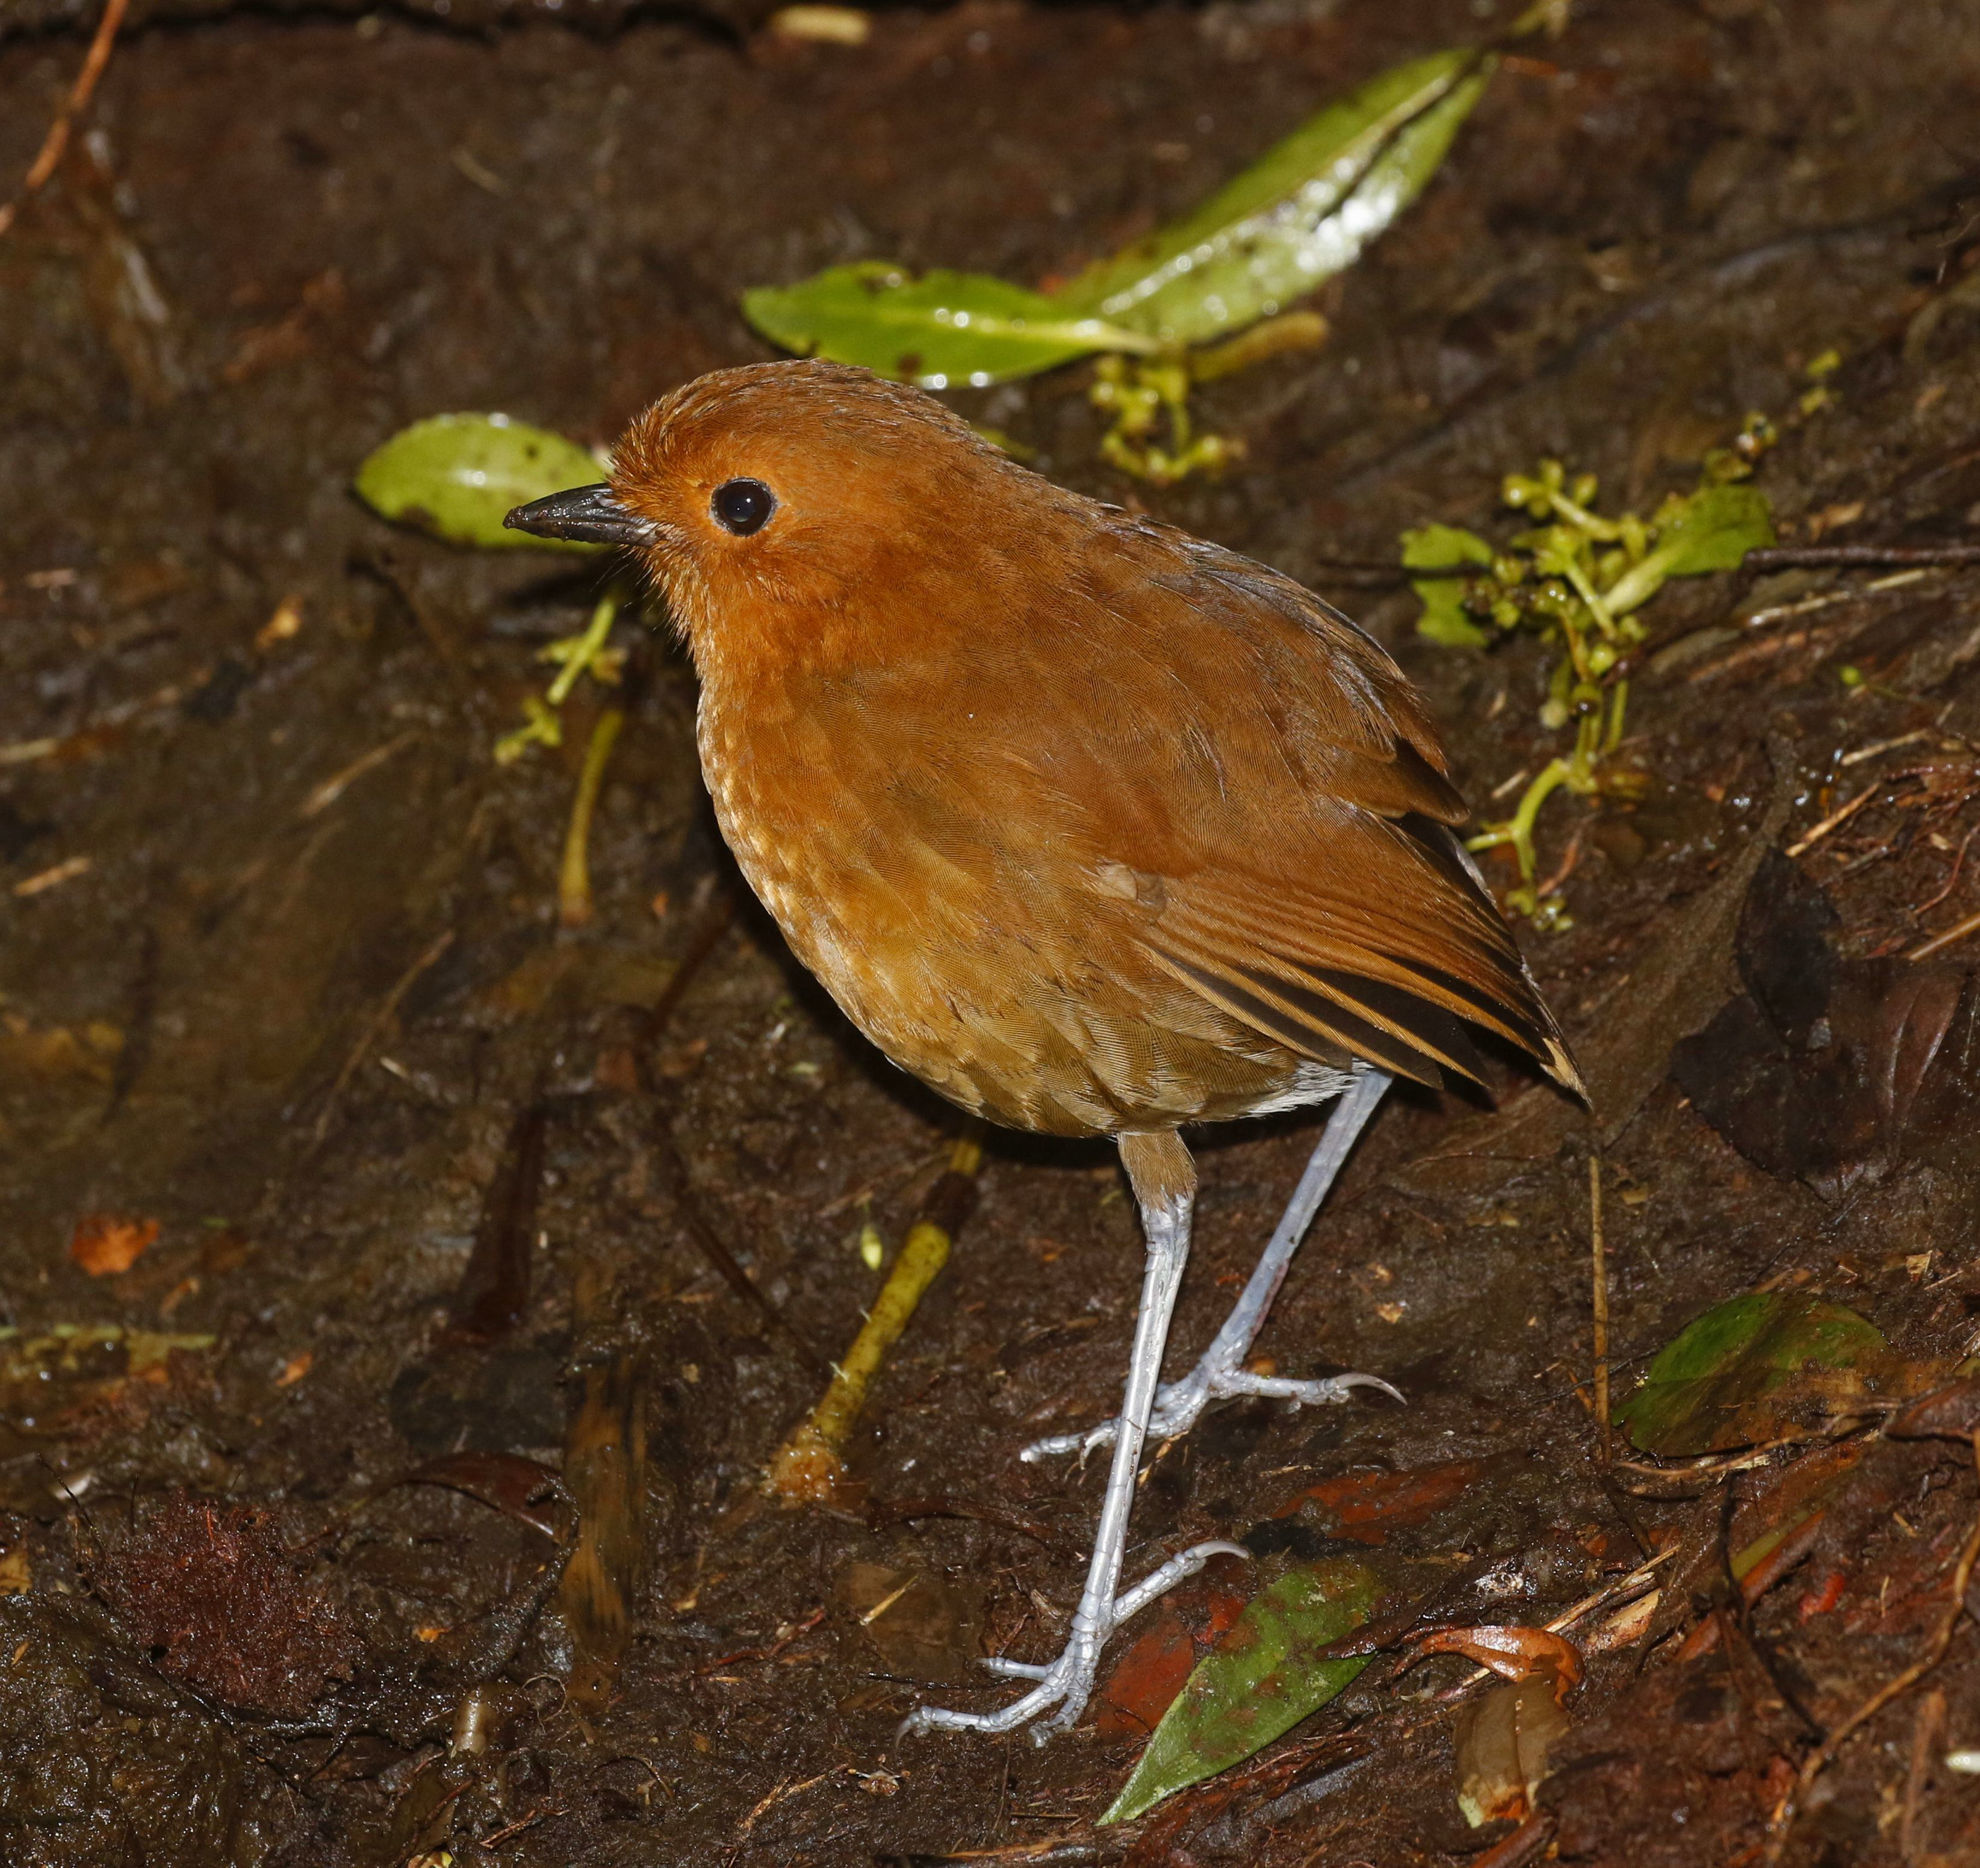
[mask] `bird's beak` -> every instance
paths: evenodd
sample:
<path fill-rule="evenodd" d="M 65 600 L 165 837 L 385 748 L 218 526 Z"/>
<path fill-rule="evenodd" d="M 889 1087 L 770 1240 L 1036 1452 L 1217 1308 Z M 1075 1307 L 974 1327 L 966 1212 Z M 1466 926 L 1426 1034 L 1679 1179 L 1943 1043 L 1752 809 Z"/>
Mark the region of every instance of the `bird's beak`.
<path fill-rule="evenodd" d="M 565 491 L 518 506 L 506 514 L 503 526 L 537 536 L 613 545 L 635 546 L 651 542 L 653 528 L 617 502 L 608 484 L 600 483 Z"/>

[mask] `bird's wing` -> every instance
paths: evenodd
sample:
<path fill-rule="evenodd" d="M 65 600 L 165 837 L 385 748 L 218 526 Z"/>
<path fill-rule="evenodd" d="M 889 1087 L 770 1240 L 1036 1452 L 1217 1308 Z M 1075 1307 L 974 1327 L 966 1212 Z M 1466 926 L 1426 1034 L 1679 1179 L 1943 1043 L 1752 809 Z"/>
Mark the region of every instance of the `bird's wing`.
<path fill-rule="evenodd" d="M 1128 602 L 1109 603 L 1125 629 L 1108 632 L 1120 678 L 1132 692 L 1166 680 L 1159 731 L 1118 719 L 1087 755 L 1097 765 L 1072 795 L 1110 801 L 1086 832 L 1132 875 L 1151 875 L 1139 938 L 1158 965 L 1228 1014 L 1301 1053 L 1327 1059 L 1347 1050 L 1402 1075 L 1434 1083 L 1446 1069 L 1476 1079 L 1479 1065 L 1467 1026 L 1481 1027 L 1527 1052 L 1563 1085 L 1579 1091 L 1581 1079 L 1504 920 L 1450 827 L 1467 815 L 1421 702 L 1382 649 L 1311 593 L 1266 568 L 1159 528 L 1135 527 L 1152 544 Z"/>
<path fill-rule="evenodd" d="M 1392 821 L 1370 812 L 1350 836 L 1338 831 L 1324 852 L 1327 869 L 1297 867 L 1297 843 L 1267 870 L 1211 865 L 1166 886 L 1166 900 L 1143 934 L 1144 948 L 1167 970 L 1235 1017 L 1305 1054 L 1326 1057 L 1342 1048 L 1403 1076 L 1434 1083 L 1444 1069 L 1477 1080 L 1480 1068 L 1467 1026 L 1476 1025 L 1517 1045 L 1568 1087 L 1580 1087 L 1575 1068 L 1504 924 L 1447 848 L 1451 834 L 1439 825 Z M 1356 886 L 1356 876 L 1370 873 L 1349 842 L 1375 856 L 1380 887 Z"/>

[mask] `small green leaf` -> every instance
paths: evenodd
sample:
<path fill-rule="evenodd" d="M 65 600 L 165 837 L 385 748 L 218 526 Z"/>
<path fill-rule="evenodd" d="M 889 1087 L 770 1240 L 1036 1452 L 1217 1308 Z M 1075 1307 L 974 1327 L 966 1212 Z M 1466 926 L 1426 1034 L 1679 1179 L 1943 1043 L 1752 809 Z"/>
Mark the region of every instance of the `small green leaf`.
<path fill-rule="evenodd" d="M 743 314 L 758 332 L 789 351 L 867 367 L 884 376 L 934 389 L 987 384 L 1032 374 L 1094 351 L 1149 351 L 1156 347 L 1145 337 L 1067 308 L 1062 302 L 988 275 L 936 270 L 917 277 L 885 261 L 833 267 L 787 288 L 755 288 L 742 295 Z"/>
<path fill-rule="evenodd" d="M 1707 486 L 1691 496 L 1658 525 L 1658 553 L 1677 548 L 1667 567 L 1667 575 L 1689 575 L 1736 569 L 1748 551 L 1773 545 L 1775 534 L 1767 496 L 1756 485 L 1732 483 Z"/>
<path fill-rule="evenodd" d="M 1340 1693 L 1368 1664 L 1367 1657 L 1319 1661 L 1311 1656 L 1369 1619 L 1384 1589 L 1373 1569 L 1356 1558 L 1334 1558 L 1293 1569 L 1255 1598 L 1215 1651 L 1204 1657 L 1162 1719 L 1125 1787 L 1100 1821 L 1111 1824 L 1134 1819 L 1167 1796 L 1249 1757 Z"/>
<path fill-rule="evenodd" d="M 385 519 L 412 526 L 451 543 L 474 546 L 599 551 L 600 545 L 544 539 L 502 527 L 505 514 L 519 504 L 602 479 L 604 468 L 590 452 L 564 437 L 499 414 L 435 415 L 396 433 L 365 459 L 354 478 L 359 496 Z"/>
<path fill-rule="evenodd" d="M 1304 296 L 1347 266 L 1423 191 L 1486 85 L 1496 61 L 1456 48 L 1393 68 L 1321 111 L 1184 220 L 1090 269 L 1067 285 L 1059 303 L 1174 344 L 1194 344 L 1243 328 Z"/>
<path fill-rule="evenodd" d="M 1766 494 L 1749 483 L 1709 483 L 1690 495 L 1670 500 L 1656 518 L 1657 542 L 1654 549 L 1603 594 L 1610 615 L 1622 615 L 1644 603 L 1668 577 L 1737 569 L 1748 551 L 1773 545 L 1776 536 Z"/>
<path fill-rule="evenodd" d="M 1442 647 L 1482 649 L 1492 641 L 1492 632 L 1476 621 L 1464 607 L 1464 587 L 1459 580 L 1418 581 L 1413 588 L 1425 607 L 1416 624 L 1416 634 Z"/>
<path fill-rule="evenodd" d="M 1424 607 L 1416 625 L 1418 635 L 1445 647 L 1483 648 L 1493 635 L 1464 608 L 1465 580 L 1451 577 L 1413 581 L 1412 588 Z M 1487 541 L 1464 529 L 1436 523 L 1405 531 L 1402 536 L 1402 564 L 1409 569 L 1441 570 L 1471 563 L 1487 568 L 1493 562 L 1494 550 Z"/>
<path fill-rule="evenodd" d="M 1493 548 L 1485 539 L 1467 530 L 1439 523 L 1433 523 L 1422 527 L 1405 530 L 1402 535 L 1401 563 L 1405 569 L 1442 570 L 1465 564 L 1491 565 L 1495 555 Z"/>
<path fill-rule="evenodd" d="M 1807 1419 L 1847 1411 L 1896 1371 L 1886 1340 L 1874 1326 L 1853 1311 L 1810 1296 L 1776 1292 L 1747 1294 L 1724 1302 L 1693 1322 L 1655 1356 L 1640 1386 L 1617 1406 L 1614 1418 L 1640 1449 L 1661 1457 L 1688 1457 L 1774 1439 Z"/>

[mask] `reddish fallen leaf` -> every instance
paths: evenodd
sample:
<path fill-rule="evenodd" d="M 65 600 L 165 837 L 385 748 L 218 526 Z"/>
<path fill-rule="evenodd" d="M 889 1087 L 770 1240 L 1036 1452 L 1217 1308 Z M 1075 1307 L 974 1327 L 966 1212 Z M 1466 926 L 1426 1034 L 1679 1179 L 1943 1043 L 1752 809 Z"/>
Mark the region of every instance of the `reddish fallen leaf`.
<path fill-rule="evenodd" d="M 1248 1597 L 1237 1589 L 1208 1581 L 1177 1591 L 1160 1605 L 1144 1632 L 1124 1654 L 1096 1697 L 1095 1730 L 1111 1734 L 1145 1735 L 1153 1730 L 1183 1687 L 1195 1665 L 1237 1623 Z"/>
<path fill-rule="evenodd" d="M 1483 1460 L 1469 1459 L 1403 1472 L 1364 1471 L 1345 1474 L 1299 1492 L 1272 1515 L 1276 1518 L 1303 1516 L 1328 1535 L 1370 1545 L 1385 1543 L 1392 1530 L 1422 1523 L 1477 1482 L 1487 1468 Z"/>
<path fill-rule="evenodd" d="M 1457 1653 L 1511 1681 L 1547 1680 L 1557 1701 L 1563 1702 L 1580 1683 L 1584 1670 L 1579 1649 L 1564 1637 L 1541 1628 L 1495 1624 L 1434 1630 L 1417 1642 L 1419 1653 Z"/>
<path fill-rule="evenodd" d="M 159 1237 L 160 1227 L 158 1220 L 99 1213 L 85 1215 L 77 1221 L 69 1246 L 72 1260 L 91 1277 L 103 1277 L 126 1272 Z"/>
<path fill-rule="evenodd" d="M 550 1500 L 568 1504 L 570 1497 L 561 1477 L 549 1467 L 518 1455 L 466 1450 L 425 1463 L 392 1483 L 433 1485 L 460 1492 L 554 1539 L 559 1535 L 558 1519 L 548 1507 Z"/>

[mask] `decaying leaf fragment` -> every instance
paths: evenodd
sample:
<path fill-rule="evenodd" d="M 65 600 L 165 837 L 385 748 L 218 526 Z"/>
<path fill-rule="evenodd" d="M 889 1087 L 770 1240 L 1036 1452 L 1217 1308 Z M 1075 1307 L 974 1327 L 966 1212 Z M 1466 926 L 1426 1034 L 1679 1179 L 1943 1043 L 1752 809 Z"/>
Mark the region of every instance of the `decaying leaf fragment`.
<path fill-rule="evenodd" d="M 1847 1412 L 1897 1380 L 1899 1368 L 1880 1330 L 1853 1311 L 1806 1294 L 1767 1292 L 1734 1297 L 1700 1316 L 1657 1354 L 1639 1387 L 1616 1408 L 1615 1419 L 1640 1449 L 1661 1457 L 1688 1457 L 1771 1440 L 1813 1420 Z"/>
<path fill-rule="evenodd" d="M 1495 1687 L 1460 1708 L 1454 1734 L 1458 1803 L 1468 1822 L 1475 1827 L 1497 1821 L 1524 1821 L 1532 1812 L 1532 1799 L 1545 1775 L 1549 1751 L 1567 1732 L 1570 1722 L 1546 1676 L 1539 1675 Z"/>
<path fill-rule="evenodd" d="M 156 1218 L 136 1218 L 106 1213 L 90 1213 L 77 1221 L 68 1247 L 72 1261 L 91 1277 L 113 1276 L 128 1270 L 159 1237 L 160 1225 Z"/>

